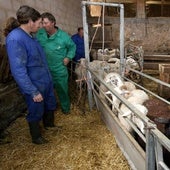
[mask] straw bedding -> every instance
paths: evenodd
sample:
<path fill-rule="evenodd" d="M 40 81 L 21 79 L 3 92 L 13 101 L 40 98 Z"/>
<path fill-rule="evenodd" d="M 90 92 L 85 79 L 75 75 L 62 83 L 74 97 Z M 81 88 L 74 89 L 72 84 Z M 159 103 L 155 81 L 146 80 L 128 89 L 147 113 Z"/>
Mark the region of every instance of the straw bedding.
<path fill-rule="evenodd" d="M 50 142 L 45 145 L 36 145 L 32 144 L 29 133 L 28 126 L 24 117 L 19 118 L 7 129 L 11 138 L 12 142 L 8 144 L 4 145 L 0 145 L 0 170 L 11 170 L 15 169 L 20 170 L 58 170 L 56 169 L 65 170 L 109 170 L 126 170 L 130 169 L 128 164 L 114 140 L 113 135 L 108 131 L 106 127 L 101 120 L 99 115 L 96 110 L 92 111 L 93 112 L 86 111 L 86 114 L 82 114 L 78 107 L 76 105 L 72 105 L 71 114 L 69 115 L 63 115 L 60 110 L 56 111 L 55 120 L 57 125 L 62 125 L 62 129 L 54 131 L 46 130 L 42 129 L 43 136 L 47 138 Z"/>

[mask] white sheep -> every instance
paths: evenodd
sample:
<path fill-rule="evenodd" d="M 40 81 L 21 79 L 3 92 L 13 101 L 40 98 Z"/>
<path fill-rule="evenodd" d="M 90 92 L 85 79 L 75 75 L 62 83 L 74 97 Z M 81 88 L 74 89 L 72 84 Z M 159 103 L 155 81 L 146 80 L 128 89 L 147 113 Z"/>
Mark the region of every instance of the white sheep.
<path fill-rule="evenodd" d="M 78 81 L 84 80 L 86 77 L 86 59 L 85 58 L 81 58 L 80 61 L 80 63 L 76 64 L 75 71 L 75 73 L 77 76 Z"/>
<path fill-rule="evenodd" d="M 139 89 L 134 89 L 136 90 L 133 90 L 130 92 L 127 100 L 131 103 L 142 104 L 149 99 L 149 97 L 147 93 L 143 90 Z"/>
<path fill-rule="evenodd" d="M 127 101 L 129 102 L 135 107 L 139 110 L 145 115 L 146 115 L 148 111 L 146 107 L 142 105 L 143 103 L 149 99 L 149 97 L 145 91 L 139 89 L 135 89 L 135 90 L 130 91 Z M 121 123 L 127 128 L 129 132 L 132 132 L 132 128 L 130 126 L 124 118 L 125 117 L 126 117 L 132 120 L 138 127 L 141 131 L 143 134 L 144 132 L 144 125 L 142 121 L 137 117 L 136 116 L 135 114 L 131 112 L 131 110 L 127 108 L 123 103 L 120 107 L 120 109 L 123 114 L 119 113 L 118 115 L 118 119 L 119 118 Z"/>
<path fill-rule="evenodd" d="M 134 69 L 138 69 L 139 67 L 139 66 L 138 62 L 134 59 L 133 60 L 132 56 L 130 56 L 126 58 L 126 63 L 125 61 L 126 66 L 131 68 Z"/>
<path fill-rule="evenodd" d="M 131 133 L 133 132 L 133 130 L 129 123 L 126 121 L 125 117 L 132 121 L 140 130 L 143 134 L 145 133 L 144 126 L 145 128 L 143 121 L 139 118 L 128 108 L 123 104 L 122 104 L 120 108 L 121 112 L 121 113 L 118 114 L 118 117 L 122 125 Z M 133 106 L 139 110 L 142 114 L 146 116 L 148 112 L 148 109 L 144 106 L 140 104 L 135 104 L 137 103 L 133 104 Z"/>
<path fill-rule="evenodd" d="M 130 91 L 136 90 L 136 87 L 134 83 L 127 81 L 125 81 L 124 84 L 124 89 L 127 89 L 125 90 L 132 92 Z M 122 88 L 123 88 L 123 87 L 122 86 Z"/>
<path fill-rule="evenodd" d="M 101 50 L 103 49 L 98 49 L 97 54 L 98 61 L 99 60 L 108 61 L 109 59 L 117 56 L 118 54 L 119 56 L 119 49 L 112 49 L 110 50 L 106 48 L 107 49 Z"/>
<path fill-rule="evenodd" d="M 125 95 L 124 94 L 125 91 L 121 90 L 120 87 L 121 87 L 125 84 L 124 83 L 121 77 L 118 73 L 110 73 L 106 75 L 104 79 L 104 82 L 107 84 L 111 85 L 112 89 L 114 90 L 121 95 Z M 110 91 L 103 85 L 101 85 L 100 88 L 99 93 L 102 100 L 106 100 L 105 97 L 105 96 L 106 95 L 111 96 L 111 99 L 113 103 L 112 106 L 112 110 L 116 109 L 115 108 L 115 107 L 119 107 L 120 103 L 120 100 Z M 104 94 L 100 91 L 103 91 L 105 94 L 104 96 Z"/>
<path fill-rule="evenodd" d="M 123 81 L 120 75 L 120 74 L 113 72 L 108 74 L 107 74 L 105 78 L 104 79 L 105 82 L 111 85 L 113 85 L 113 87 L 121 87 L 123 85 Z"/>

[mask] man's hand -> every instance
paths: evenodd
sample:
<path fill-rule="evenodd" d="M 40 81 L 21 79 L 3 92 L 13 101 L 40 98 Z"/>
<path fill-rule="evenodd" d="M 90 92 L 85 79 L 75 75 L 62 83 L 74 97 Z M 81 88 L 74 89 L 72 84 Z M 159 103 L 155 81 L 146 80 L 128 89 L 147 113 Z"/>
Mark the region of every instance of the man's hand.
<path fill-rule="evenodd" d="M 69 58 L 64 58 L 63 62 L 65 66 L 69 63 L 70 59 L 69 61 Z"/>
<path fill-rule="evenodd" d="M 39 92 L 39 94 L 33 97 L 34 102 L 42 102 L 43 100 L 43 98 L 41 94 Z"/>

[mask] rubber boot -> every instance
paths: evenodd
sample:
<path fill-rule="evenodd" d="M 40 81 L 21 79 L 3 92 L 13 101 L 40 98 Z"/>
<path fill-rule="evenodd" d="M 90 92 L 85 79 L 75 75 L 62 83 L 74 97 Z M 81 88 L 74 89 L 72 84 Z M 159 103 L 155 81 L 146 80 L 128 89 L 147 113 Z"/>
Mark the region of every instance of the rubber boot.
<path fill-rule="evenodd" d="M 43 116 L 43 123 L 44 127 L 54 127 L 55 126 L 54 123 L 54 111 L 47 111 L 49 112 L 45 112 Z"/>
<path fill-rule="evenodd" d="M 54 121 L 54 111 L 49 111 L 45 113 L 44 112 L 43 119 L 43 124 L 45 129 L 47 130 L 51 129 L 52 130 L 57 130 L 58 129 L 59 130 L 63 127 L 61 126 L 55 126 Z"/>
<path fill-rule="evenodd" d="M 30 133 L 32 138 L 32 143 L 37 144 L 44 144 L 49 142 L 41 136 L 40 128 L 39 123 L 40 122 L 29 122 Z"/>

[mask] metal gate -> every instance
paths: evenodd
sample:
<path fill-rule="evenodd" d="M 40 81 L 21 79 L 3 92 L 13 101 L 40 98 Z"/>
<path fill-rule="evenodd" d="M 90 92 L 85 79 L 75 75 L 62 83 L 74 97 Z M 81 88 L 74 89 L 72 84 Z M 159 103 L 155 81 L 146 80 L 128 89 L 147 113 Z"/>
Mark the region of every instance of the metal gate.
<path fill-rule="evenodd" d="M 131 103 L 127 102 L 127 100 L 120 95 L 107 84 L 103 80 L 100 75 L 97 74 L 91 70 L 87 67 L 88 94 L 89 104 L 91 109 L 93 106 L 93 96 L 98 109 L 101 113 L 101 116 L 107 126 L 113 134 L 120 148 L 127 159 L 132 169 L 142 170 L 146 169 L 147 170 L 154 170 L 156 169 L 161 170 L 163 169 L 168 170 L 169 168 L 165 163 L 163 157 L 163 147 L 170 153 L 170 140 L 156 128 L 156 125 L 147 117 L 142 115 L 140 111 L 134 107 Z M 133 137 L 121 124 L 119 120 L 116 115 L 104 101 L 102 101 L 99 95 L 99 85 L 96 80 L 102 84 L 114 95 L 123 103 L 139 118 L 144 122 L 146 131 L 145 135 L 141 133 L 133 123 L 127 119 L 127 121 L 138 135 L 139 135 L 145 144 L 145 152 L 138 143 Z M 124 8 L 123 4 L 103 3 L 96 2 L 82 1 L 83 23 L 84 33 L 85 51 L 85 55 L 88 62 L 89 62 L 89 50 L 88 29 L 88 25 L 86 15 L 86 9 L 87 5 L 92 5 L 109 6 L 116 7 L 120 8 L 120 73 L 123 78 L 128 79 L 124 75 L 124 68 L 125 70 L 124 61 Z M 132 69 L 130 70 L 140 75 L 150 79 L 165 86 L 170 87 L 170 85 L 161 81 L 144 74 L 138 71 Z M 169 102 L 156 95 L 148 90 L 145 89 L 137 84 L 136 85 L 169 104 Z M 113 104 L 111 100 L 111 104 Z M 104 42 L 104 35 L 103 40 Z"/>

